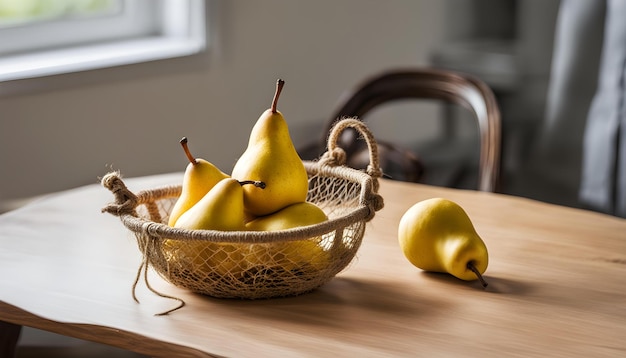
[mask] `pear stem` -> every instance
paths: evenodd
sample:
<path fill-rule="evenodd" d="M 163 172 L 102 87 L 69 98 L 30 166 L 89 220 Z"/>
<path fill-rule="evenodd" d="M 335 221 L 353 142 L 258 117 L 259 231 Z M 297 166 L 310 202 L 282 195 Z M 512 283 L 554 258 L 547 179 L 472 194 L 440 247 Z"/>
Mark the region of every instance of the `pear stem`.
<path fill-rule="evenodd" d="M 191 164 L 195 165 L 197 162 L 196 158 L 194 158 L 190 151 L 188 147 L 188 141 L 187 137 L 183 137 L 180 141 L 180 145 L 181 144 L 186 155 Z"/>
<path fill-rule="evenodd" d="M 252 184 L 257 187 L 263 189 L 267 186 L 266 185 L 265 182 L 259 181 L 245 180 L 243 181 L 239 181 L 239 184 L 243 186 L 244 185 L 248 184 Z"/>
<path fill-rule="evenodd" d="M 486 282 L 481 274 L 478 269 L 474 266 L 473 261 L 472 263 L 471 261 L 466 264 L 467 268 L 473 272 L 477 277 L 481 283 L 484 289 L 485 288 L 488 286 L 488 283 Z"/>
<path fill-rule="evenodd" d="M 278 79 L 276 85 L 276 91 L 274 95 L 271 107 L 271 112 L 273 113 L 277 113 L 277 102 L 285 82 L 281 79 Z"/>

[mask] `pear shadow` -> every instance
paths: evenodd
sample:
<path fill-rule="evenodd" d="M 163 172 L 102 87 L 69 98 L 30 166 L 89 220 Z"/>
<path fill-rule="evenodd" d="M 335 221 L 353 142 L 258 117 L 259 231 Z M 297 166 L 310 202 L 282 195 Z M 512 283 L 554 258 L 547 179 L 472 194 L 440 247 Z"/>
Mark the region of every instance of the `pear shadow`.
<path fill-rule="evenodd" d="M 209 298 L 222 309 L 235 310 L 248 316 L 270 321 L 279 321 L 297 324 L 317 325 L 332 328 L 348 328 L 352 330 L 359 329 L 358 325 L 354 325 L 354 320 L 365 321 L 373 321 L 396 320 L 435 315 L 447 309 L 448 304 L 444 301 L 434 299 L 426 295 L 417 287 L 403 287 L 382 281 L 337 277 L 321 287 L 309 292 L 296 296 L 266 299 L 251 300 L 223 299 Z M 363 324 L 364 330 L 371 326 Z"/>
<path fill-rule="evenodd" d="M 483 275 L 484 280 L 488 283 L 487 287 L 483 287 L 481 283 L 477 280 L 471 281 L 464 281 L 446 273 L 432 272 L 424 271 L 420 273 L 426 280 L 441 282 L 463 288 L 474 290 L 480 290 L 488 293 L 524 296 L 533 291 L 533 287 L 531 285 L 518 281 L 497 277 L 487 275 Z"/>

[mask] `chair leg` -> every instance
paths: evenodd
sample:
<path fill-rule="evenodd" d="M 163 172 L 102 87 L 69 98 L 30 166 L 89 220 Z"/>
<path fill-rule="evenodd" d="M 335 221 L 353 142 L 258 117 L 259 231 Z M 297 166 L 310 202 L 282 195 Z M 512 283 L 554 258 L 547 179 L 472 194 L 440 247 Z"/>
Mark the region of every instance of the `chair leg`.
<path fill-rule="evenodd" d="M 4 357 L 11 358 L 15 357 L 17 343 L 20 335 L 22 326 L 2 321 L 0 321 L 0 357 Z"/>

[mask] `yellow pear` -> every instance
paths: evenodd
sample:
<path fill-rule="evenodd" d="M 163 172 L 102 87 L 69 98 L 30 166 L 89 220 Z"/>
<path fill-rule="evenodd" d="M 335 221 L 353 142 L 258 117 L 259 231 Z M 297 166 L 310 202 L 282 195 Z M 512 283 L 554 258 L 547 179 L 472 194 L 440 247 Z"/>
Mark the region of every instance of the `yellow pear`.
<path fill-rule="evenodd" d="M 320 238 L 313 238 L 305 240 L 290 241 L 265 244 L 257 244 L 252 247 L 252 255 L 249 260 L 256 263 L 280 267 L 285 270 L 289 271 L 310 265 L 317 270 L 327 267 L 329 263 L 329 253 L 319 244 Z M 256 218 L 246 224 L 246 229 L 253 231 L 274 231 L 317 224 L 326 221 L 327 217 L 324 211 L 314 204 L 309 202 L 300 202 L 288 206 L 272 214 Z"/>
<path fill-rule="evenodd" d="M 202 230 L 236 231 L 245 229 L 242 183 L 233 178 L 225 178 L 220 181 L 205 195 L 195 204 L 178 218 L 174 227 L 179 228 Z"/>
<path fill-rule="evenodd" d="M 232 178 L 225 178 L 219 182 L 201 199 L 193 206 L 179 217 L 173 227 L 195 230 L 205 230 L 236 231 L 245 229 L 242 185 L 248 184 L 263 185 L 259 183 L 253 183 L 248 181 L 240 182 Z M 194 272 L 198 273 L 215 272 L 223 276 L 227 275 L 238 276 L 245 268 L 245 258 L 247 254 L 247 246 L 240 244 L 226 244 L 197 240 L 193 241 L 165 239 L 163 245 L 164 251 L 171 261 L 176 262 L 190 263 Z"/>
<path fill-rule="evenodd" d="M 401 249 L 408 260 L 415 266 L 427 271 L 448 273 L 462 280 L 472 280 L 479 279 L 484 287 L 488 286 L 482 276 L 488 265 L 488 253 L 486 245 L 476 231 L 467 213 L 455 202 L 442 198 L 433 198 L 418 202 L 411 207 L 403 214 L 398 227 L 398 238 Z"/>
<path fill-rule="evenodd" d="M 181 194 L 172 208 L 168 221 L 168 226 L 174 226 L 178 218 L 186 211 L 199 201 L 216 184 L 221 180 L 230 177 L 214 165 L 206 160 L 198 158 L 194 158 L 188 147 L 188 139 L 183 137 L 180 142 L 187 157 L 190 163 L 187 166 L 184 175 Z"/>
<path fill-rule="evenodd" d="M 274 213 L 256 218 L 246 223 L 246 229 L 256 231 L 273 231 L 316 224 L 327 220 L 327 216 L 323 210 L 313 203 L 309 202 L 299 202 L 288 206 Z"/>
<path fill-rule="evenodd" d="M 255 216 L 263 216 L 277 211 L 291 204 L 305 201 L 308 190 L 308 176 L 303 164 L 292 142 L 287 123 L 281 113 L 276 109 L 278 99 L 285 81 L 278 80 L 276 92 L 270 109 L 266 110 L 258 119 L 251 132 L 247 148 L 234 165 L 231 176 L 240 180 L 252 180 L 264 182 L 266 186 L 263 190 L 252 186 L 244 186 L 244 196 L 245 210 Z"/>

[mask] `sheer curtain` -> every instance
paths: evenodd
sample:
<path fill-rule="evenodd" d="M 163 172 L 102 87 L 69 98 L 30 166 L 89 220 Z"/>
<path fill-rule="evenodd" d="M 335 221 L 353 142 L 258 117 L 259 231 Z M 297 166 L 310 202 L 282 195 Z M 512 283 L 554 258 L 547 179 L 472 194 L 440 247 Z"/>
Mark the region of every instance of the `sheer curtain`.
<path fill-rule="evenodd" d="M 578 179 L 578 206 L 626 218 L 626 0 L 561 0 L 556 24 L 550 82 L 548 90 L 545 121 L 539 145 L 542 162 L 558 176 L 557 182 L 565 182 Z"/>
<path fill-rule="evenodd" d="M 626 0 L 606 0 L 606 12 L 604 24 L 604 39 L 599 70 L 598 86 L 588 114 L 584 135 L 580 200 L 587 207 L 626 218 L 626 82 Z M 605 1 L 590 1 L 590 3 L 601 3 Z"/>

